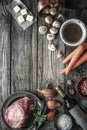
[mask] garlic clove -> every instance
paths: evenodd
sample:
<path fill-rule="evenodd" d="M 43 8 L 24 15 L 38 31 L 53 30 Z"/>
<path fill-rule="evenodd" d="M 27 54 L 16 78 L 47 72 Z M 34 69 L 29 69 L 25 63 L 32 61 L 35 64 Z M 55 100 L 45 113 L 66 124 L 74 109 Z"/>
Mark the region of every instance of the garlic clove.
<path fill-rule="evenodd" d="M 53 20 L 51 16 L 47 16 L 45 19 L 45 21 L 47 24 L 51 24 Z"/>
<path fill-rule="evenodd" d="M 52 44 L 48 44 L 48 49 L 51 51 L 55 51 L 56 49 L 54 45 Z"/>
<path fill-rule="evenodd" d="M 57 91 L 55 89 L 51 89 L 45 88 L 41 90 L 39 89 L 37 89 L 37 91 L 47 98 L 52 98 L 56 96 L 57 95 Z"/>
<path fill-rule="evenodd" d="M 71 85 L 69 86 L 73 85 L 73 81 L 70 79 L 67 80 L 67 85 Z"/>
<path fill-rule="evenodd" d="M 63 54 L 61 50 L 59 51 L 58 52 L 57 57 L 59 58 L 63 57 Z"/>
<path fill-rule="evenodd" d="M 50 109 L 55 109 L 61 106 L 61 105 L 58 101 L 52 100 L 48 100 L 46 103 L 47 107 Z"/>
<path fill-rule="evenodd" d="M 57 34 L 58 30 L 58 29 L 52 27 L 51 29 L 50 27 L 50 33 L 55 34 Z"/>
<path fill-rule="evenodd" d="M 49 111 L 51 112 L 47 113 L 47 121 L 51 122 L 52 121 L 53 121 L 56 115 L 56 110 L 52 110 L 54 111 Z"/>
<path fill-rule="evenodd" d="M 48 30 L 49 29 L 45 26 L 40 26 L 39 29 L 40 34 L 46 34 Z"/>

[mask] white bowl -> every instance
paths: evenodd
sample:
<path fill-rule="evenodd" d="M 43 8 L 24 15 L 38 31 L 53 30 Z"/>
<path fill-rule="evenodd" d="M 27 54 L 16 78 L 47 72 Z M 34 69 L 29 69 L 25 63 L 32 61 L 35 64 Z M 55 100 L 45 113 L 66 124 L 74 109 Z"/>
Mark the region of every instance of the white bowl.
<path fill-rule="evenodd" d="M 70 19 L 66 21 L 61 25 L 60 30 L 60 37 L 62 41 L 66 44 L 70 46 L 77 46 L 81 44 L 85 41 L 87 34 L 87 29 L 85 25 L 81 20 L 75 19 Z M 82 30 L 82 35 L 79 41 L 72 43 L 69 42 L 64 39 L 63 33 L 64 29 L 67 25 L 72 24 L 70 23 L 74 23 L 78 25 L 78 27 L 79 25 Z"/>

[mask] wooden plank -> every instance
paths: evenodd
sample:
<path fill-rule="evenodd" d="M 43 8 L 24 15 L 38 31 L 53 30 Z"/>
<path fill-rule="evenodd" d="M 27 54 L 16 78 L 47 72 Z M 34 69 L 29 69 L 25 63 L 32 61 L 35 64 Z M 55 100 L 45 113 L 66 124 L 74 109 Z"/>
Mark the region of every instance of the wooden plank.
<path fill-rule="evenodd" d="M 2 105 L 5 100 L 10 94 L 10 19 L 9 14 L 8 16 L 6 10 L 5 6 L 6 8 L 6 4 L 3 0 L 3 4 L 1 1 L 0 4 L 0 111 L 2 106 Z M 5 130 L 5 126 L 4 125 L 2 121 L 1 123 L 1 115 L 0 118 L 0 128 L 3 130 Z"/>
<path fill-rule="evenodd" d="M 64 43 L 63 45 L 62 41 L 59 40 L 59 34 L 57 37 L 54 42 L 55 43 L 58 45 L 58 49 L 56 51 L 52 52 L 48 50 L 48 40 L 46 39 L 46 35 L 42 36 L 38 31 L 38 88 L 42 88 L 46 87 L 49 83 L 52 83 L 55 89 L 56 85 L 60 84 L 64 89 L 64 76 L 62 75 L 60 75 L 60 71 L 63 67 L 62 61 L 64 60 L 61 58 L 58 59 L 57 56 L 58 51 L 61 50 L 62 50 L 63 54 L 64 52 Z M 40 130 L 49 129 L 47 130 L 52 129 L 56 130 L 55 129 L 53 123 L 49 123 L 47 122 L 44 126 L 40 128 Z M 43 24 L 44 24 L 42 20 L 41 22 L 40 18 L 38 22 L 38 27 L 42 25 Z M 58 97 L 57 100 L 60 100 L 62 103 L 63 101 L 61 99 L 61 98 Z M 62 109 L 61 107 L 61 111 L 64 111 L 64 106 Z"/>
<path fill-rule="evenodd" d="M 11 36 L 11 51 L 12 55 L 11 66 L 11 91 L 12 93 L 17 92 L 19 92 L 23 90 L 35 91 L 35 89 L 37 85 L 37 80 L 36 82 L 37 76 L 37 23 L 36 23 L 25 31 L 22 30 L 14 19 L 12 19 L 12 23 Z M 27 1 L 27 0 L 23 3 L 27 4 L 25 5 L 31 9 L 33 8 L 31 7 L 35 7 L 36 3 L 37 2 L 33 0 L 31 1 Z M 36 11 L 36 8 L 32 9 Z"/>

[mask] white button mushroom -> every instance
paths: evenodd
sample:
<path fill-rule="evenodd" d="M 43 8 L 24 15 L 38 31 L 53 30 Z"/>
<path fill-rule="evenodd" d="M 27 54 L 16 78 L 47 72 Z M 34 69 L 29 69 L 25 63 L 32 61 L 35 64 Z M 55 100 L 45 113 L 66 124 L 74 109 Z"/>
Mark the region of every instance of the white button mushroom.
<path fill-rule="evenodd" d="M 57 17 L 57 19 L 64 19 L 64 18 L 63 14 L 59 13 Z"/>
<path fill-rule="evenodd" d="M 58 21 L 54 21 L 52 25 L 53 27 L 58 28 L 60 27 L 60 22 Z"/>
<path fill-rule="evenodd" d="M 40 34 L 46 34 L 48 30 L 49 29 L 45 26 L 40 26 L 39 29 Z"/>
<path fill-rule="evenodd" d="M 49 4 L 51 5 L 49 6 L 53 8 L 55 6 L 53 4 Z"/>
<path fill-rule="evenodd" d="M 56 16 L 57 10 L 56 8 L 50 8 L 50 14 L 54 16 L 55 14 Z"/>
<path fill-rule="evenodd" d="M 53 20 L 51 16 L 47 16 L 45 19 L 45 22 L 49 24 L 51 24 Z"/>
<path fill-rule="evenodd" d="M 60 4 L 58 2 L 54 4 L 54 7 L 56 7 Z"/>
<path fill-rule="evenodd" d="M 47 7 L 43 9 L 43 13 L 48 14 L 49 14 L 49 8 Z"/>
<path fill-rule="evenodd" d="M 51 51 L 55 51 L 56 49 L 54 45 L 52 44 L 48 44 L 48 49 Z"/>
<path fill-rule="evenodd" d="M 55 35 L 50 33 L 48 35 L 47 33 L 47 38 L 50 42 L 51 41 L 55 39 Z"/>
<path fill-rule="evenodd" d="M 58 29 L 52 27 L 51 29 L 50 27 L 50 32 L 53 34 L 57 34 L 58 30 Z"/>

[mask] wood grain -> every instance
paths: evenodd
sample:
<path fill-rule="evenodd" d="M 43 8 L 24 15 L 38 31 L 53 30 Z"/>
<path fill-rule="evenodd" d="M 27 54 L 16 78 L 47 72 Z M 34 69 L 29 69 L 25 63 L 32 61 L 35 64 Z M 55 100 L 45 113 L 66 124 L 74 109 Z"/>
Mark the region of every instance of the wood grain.
<path fill-rule="evenodd" d="M 6 4 L 8 1 L 3 0 L 3 4 L 1 0 L 0 3 L 0 110 L 4 100 L 11 94 L 22 91 L 28 91 L 32 92 L 36 94 L 40 97 L 39 93 L 38 95 L 35 89 L 40 88 L 47 87 L 48 84 L 51 83 L 53 84 L 54 88 L 59 84 L 63 87 L 63 89 L 67 90 L 67 82 L 66 84 L 67 79 L 71 79 L 75 82 L 82 77 L 83 77 L 87 76 L 87 71 L 86 66 L 87 68 L 87 62 L 83 64 L 72 72 L 69 76 L 65 77 L 67 76 L 60 75 L 60 70 L 65 67 L 64 66 L 62 62 L 63 60 L 74 48 L 66 46 L 65 45 L 60 39 L 58 34 L 54 42 L 58 47 L 55 52 L 52 52 L 48 50 L 48 40 L 46 39 L 46 35 L 42 36 L 38 31 L 39 26 L 45 24 L 42 19 L 38 19 L 37 22 L 25 31 L 22 30 L 22 29 L 13 18 L 7 11 L 6 8 Z M 37 1 L 35 0 L 22 0 L 27 7 L 37 15 L 37 8 L 36 10 Z M 80 1 L 82 0 L 76 0 L 75 3 L 70 3 L 82 9 L 87 7 L 87 2 L 86 0 Z M 47 122 L 40 127 L 39 130 L 45 130 L 43 129 L 52 130 L 56 130 L 53 123 L 54 122 L 50 123 Z M 80 15 L 75 12 L 74 13 L 68 12 L 66 16 L 69 18 L 73 17 L 78 19 Z M 64 112 L 65 111 L 64 102 L 59 95 L 56 100 L 60 100 L 63 104 L 63 106 L 59 109 L 58 110 L 62 112 Z M 63 57 L 58 59 L 57 56 L 59 50 L 63 50 L 62 51 L 64 55 Z M 72 130 L 80 130 L 80 128 L 75 124 L 74 123 Z M 0 125 L 0 129 L 2 130 L 6 130 L 6 129 L 2 122 Z M 63 0 L 61 1 L 66 5 L 66 1 L 68 1 L 69 0 L 65 0 L 65 4 Z M 77 97 L 77 101 L 81 101 L 78 96 Z M 87 101 L 84 102 L 87 103 Z"/>
<path fill-rule="evenodd" d="M 7 3 L 4 3 L 0 2 L 0 111 L 2 106 L 2 105 L 5 100 L 10 94 L 10 19 L 9 15 L 6 15 L 6 10 L 3 8 L 7 5 L 4 5 Z M 2 121 L 1 123 L 1 115 L 0 118 L 0 126 L 2 130 L 5 130 L 5 126 L 4 126 Z"/>

